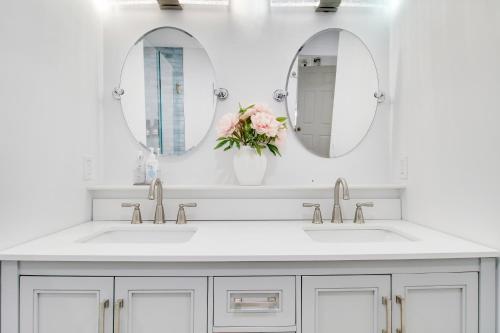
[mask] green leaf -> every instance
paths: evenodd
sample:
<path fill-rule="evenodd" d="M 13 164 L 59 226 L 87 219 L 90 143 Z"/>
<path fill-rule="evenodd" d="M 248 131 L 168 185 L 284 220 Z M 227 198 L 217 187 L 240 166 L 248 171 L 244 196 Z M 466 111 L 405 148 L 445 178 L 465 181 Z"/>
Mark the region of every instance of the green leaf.
<path fill-rule="evenodd" d="M 214 149 L 218 149 L 225 145 L 228 141 L 227 138 L 226 140 L 220 141 L 214 148 Z"/>
<path fill-rule="evenodd" d="M 223 150 L 226 151 L 227 151 L 233 147 L 230 145 L 228 146 Z"/>
<path fill-rule="evenodd" d="M 271 145 L 268 144 L 267 146 L 271 153 L 275 156 L 276 156 L 276 153 L 271 146 Z"/>
<path fill-rule="evenodd" d="M 288 117 L 277 117 L 276 119 L 277 121 L 282 123 L 286 122 L 287 118 Z"/>
<path fill-rule="evenodd" d="M 277 155 L 281 156 L 280 151 L 279 153 L 279 149 L 276 145 L 272 144 L 269 144 L 267 145 L 269 149 L 275 156 Z"/>

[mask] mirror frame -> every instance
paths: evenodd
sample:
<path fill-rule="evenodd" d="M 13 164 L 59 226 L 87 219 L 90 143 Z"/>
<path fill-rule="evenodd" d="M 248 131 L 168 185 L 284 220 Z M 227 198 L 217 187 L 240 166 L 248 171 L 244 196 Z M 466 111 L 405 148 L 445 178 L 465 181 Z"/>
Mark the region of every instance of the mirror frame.
<path fill-rule="evenodd" d="M 319 34 L 324 32 L 333 30 L 340 31 L 342 30 L 348 32 L 357 37 L 362 44 L 366 49 L 373 63 L 376 75 L 377 89 L 374 94 L 380 92 L 380 81 L 378 68 L 372 53 L 363 39 L 356 34 L 351 31 L 347 29 L 339 28 L 326 28 L 315 33 L 304 42 L 298 49 L 293 58 L 288 70 L 285 85 L 285 90 L 287 94 L 285 101 L 285 105 L 288 118 L 288 122 L 292 131 L 294 132 L 294 136 L 296 136 L 289 109 L 288 88 L 291 74 L 294 67 L 294 64 L 305 45 Z M 366 138 L 373 127 L 378 111 L 380 102 L 377 101 L 373 116 L 369 126 L 365 134 L 353 148 L 346 152 L 342 154 L 329 157 L 321 156 L 310 150 L 306 148 L 304 144 L 298 139 L 297 140 L 304 149 L 308 152 L 312 154 L 317 157 L 325 159 L 331 159 L 340 158 L 345 156 L 351 153 L 359 147 L 363 142 Z M 372 96 L 377 99 L 376 95 Z"/>
<path fill-rule="evenodd" d="M 194 146 L 180 155 L 156 155 L 160 158 L 182 158 L 195 151 L 201 144 L 207 140 L 208 136 L 213 129 L 215 123 L 218 104 L 221 100 L 215 96 L 215 90 L 217 86 L 217 72 L 211 57 L 202 43 L 192 34 L 183 29 L 171 26 L 161 26 L 150 30 L 140 36 L 128 50 L 121 66 L 118 86 L 113 91 L 113 96 L 117 90 L 122 90 L 119 98 L 117 98 L 120 102 L 121 115 L 131 136 L 140 147 L 150 152 L 150 147 L 136 139 L 134 134 L 126 119 L 121 98 L 126 92 L 121 88 L 124 69 L 128 59 L 134 47 L 148 35 L 158 30 L 167 29 L 177 30 L 178 31 L 184 33 L 190 37 L 195 39 L 203 47 L 212 66 L 214 73 L 213 93 L 214 97 L 214 113 L 206 133 L 196 146 Z"/>

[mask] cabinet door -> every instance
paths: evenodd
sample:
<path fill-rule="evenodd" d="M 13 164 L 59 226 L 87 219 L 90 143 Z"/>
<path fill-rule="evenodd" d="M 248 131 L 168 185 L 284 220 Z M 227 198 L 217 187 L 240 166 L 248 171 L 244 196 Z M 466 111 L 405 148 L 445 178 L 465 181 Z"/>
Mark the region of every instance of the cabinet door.
<path fill-rule="evenodd" d="M 390 292 L 390 276 L 372 275 L 374 276 L 305 276 L 302 280 L 302 331 L 309 333 L 330 333 L 334 332 L 357 333 L 377 333 L 390 331 L 390 315 L 391 311 Z"/>
<path fill-rule="evenodd" d="M 393 326 L 401 333 L 478 333 L 478 273 L 453 273 L 451 274 L 425 274 L 393 275 Z"/>
<path fill-rule="evenodd" d="M 208 282 L 207 278 L 193 277 L 120 277 L 115 279 L 115 333 L 207 333 L 207 304 L 208 300 L 207 287 Z"/>
<path fill-rule="evenodd" d="M 70 332 L 85 333 L 111 333 L 113 328 L 111 306 L 113 295 L 113 278 L 89 277 L 46 277 L 22 276 L 20 280 L 20 333 L 66 333 Z"/>

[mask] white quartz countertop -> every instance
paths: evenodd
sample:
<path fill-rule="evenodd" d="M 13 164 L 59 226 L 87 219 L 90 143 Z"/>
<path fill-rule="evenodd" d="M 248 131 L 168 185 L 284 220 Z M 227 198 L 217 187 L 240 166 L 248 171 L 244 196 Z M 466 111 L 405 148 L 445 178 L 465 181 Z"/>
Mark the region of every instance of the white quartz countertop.
<path fill-rule="evenodd" d="M 132 225 L 126 222 L 99 222 L 86 223 L 1 251 L 0 260 L 33 261 L 112 261 L 177 262 L 288 261 L 382 260 L 431 259 L 498 257 L 499 253 L 493 249 L 439 232 L 405 221 L 370 221 L 361 226 L 347 222 L 343 225 L 334 225 L 326 222 L 322 225 L 314 225 L 309 222 L 297 221 L 232 221 L 220 222 L 206 221 L 190 222 L 186 225 L 176 225 L 172 222 L 162 225 L 154 225 L 149 222 L 139 225 Z M 85 240 L 102 233 L 116 230 L 129 232 L 140 231 L 196 231 L 189 241 L 182 243 L 163 243 L 159 242 L 137 243 L 86 243 Z M 409 239 L 381 242 L 377 241 L 325 242 L 313 241 L 304 230 L 329 229 L 353 229 L 351 228 L 386 229 Z"/>

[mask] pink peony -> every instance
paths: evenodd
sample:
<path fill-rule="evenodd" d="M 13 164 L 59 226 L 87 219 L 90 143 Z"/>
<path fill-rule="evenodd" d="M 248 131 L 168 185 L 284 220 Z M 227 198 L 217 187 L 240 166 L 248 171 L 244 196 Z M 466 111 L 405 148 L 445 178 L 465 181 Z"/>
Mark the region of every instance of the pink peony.
<path fill-rule="evenodd" d="M 266 113 L 272 115 L 272 110 L 266 106 L 264 105 L 257 104 L 255 105 L 240 116 L 240 119 L 245 120 L 250 117 L 257 113 Z"/>
<path fill-rule="evenodd" d="M 281 126 L 281 123 L 277 121 L 275 117 L 271 114 L 266 112 L 257 112 L 251 116 L 251 124 L 252 128 L 259 134 L 264 134 L 270 137 L 276 137 Z"/>
<path fill-rule="evenodd" d="M 239 118 L 237 114 L 225 114 L 225 115 L 221 117 L 217 125 L 217 130 L 219 138 L 220 137 L 227 137 L 233 134 L 239 122 Z"/>

